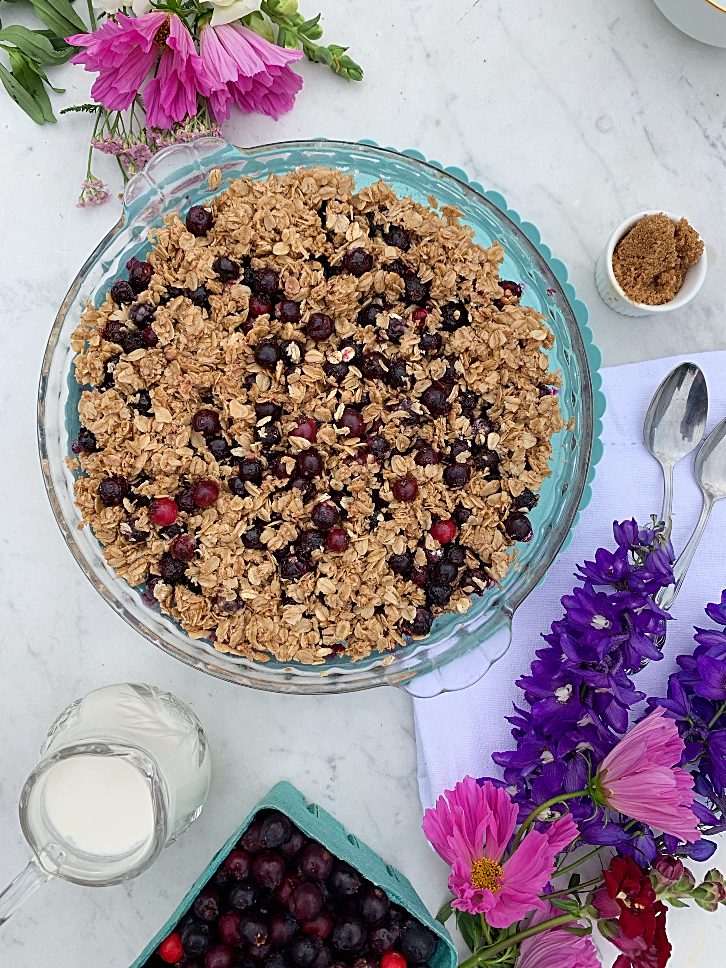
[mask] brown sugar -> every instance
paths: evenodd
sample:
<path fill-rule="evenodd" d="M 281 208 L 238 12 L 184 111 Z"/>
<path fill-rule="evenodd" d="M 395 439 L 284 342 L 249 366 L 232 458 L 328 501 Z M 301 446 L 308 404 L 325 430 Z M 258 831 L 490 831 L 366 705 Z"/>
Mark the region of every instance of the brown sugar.
<path fill-rule="evenodd" d="M 618 282 L 628 297 L 633 301 L 650 305 L 660 305 L 673 299 L 681 289 L 687 272 L 699 259 L 703 253 L 704 245 L 698 234 L 684 218 L 676 223 L 663 213 L 645 215 L 620 239 L 615 248 L 612 261 L 613 271 Z"/>

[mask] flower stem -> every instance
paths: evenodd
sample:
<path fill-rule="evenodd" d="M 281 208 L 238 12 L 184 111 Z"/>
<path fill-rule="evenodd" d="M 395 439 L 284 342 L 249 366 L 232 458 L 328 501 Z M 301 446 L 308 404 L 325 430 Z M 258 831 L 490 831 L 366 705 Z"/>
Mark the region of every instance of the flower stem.
<path fill-rule="evenodd" d="M 540 895 L 541 899 L 564 896 L 575 894 L 583 890 L 596 885 L 600 883 L 602 879 L 600 875 L 589 880 L 572 887 L 549 893 Z"/>
<path fill-rule="evenodd" d="M 709 729 L 713 727 L 720 717 L 726 708 L 726 700 L 720 704 L 720 705 L 716 713 L 713 717 L 709 723 Z"/>
<path fill-rule="evenodd" d="M 554 876 L 562 875 L 575 869 L 600 852 L 601 848 L 602 847 L 598 846 L 581 857 L 577 860 L 570 864 L 558 869 L 554 872 Z"/>
<path fill-rule="evenodd" d="M 541 932 L 572 922 L 577 919 L 571 914 L 562 914 L 516 933 L 489 947 L 481 949 L 470 957 L 459 963 L 459 968 L 478 968 L 493 956 L 522 941 Z"/>
<path fill-rule="evenodd" d="M 512 852 L 518 846 L 529 827 L 536 821 L 540 814 L 551 807 L 568 800 L 584 796 L 590 796 L 589 791 L 586 789 L 568 793 L 561 794 L 544 802 L 533 810 L 520 827 L 512 846 Z"/>
<path fill-rule="evenodd" d="M 87 6 L 89 15 L 89 19 L 91 31 L 95 30 L 97 25 L 92 0 L 87 0 Z"/>

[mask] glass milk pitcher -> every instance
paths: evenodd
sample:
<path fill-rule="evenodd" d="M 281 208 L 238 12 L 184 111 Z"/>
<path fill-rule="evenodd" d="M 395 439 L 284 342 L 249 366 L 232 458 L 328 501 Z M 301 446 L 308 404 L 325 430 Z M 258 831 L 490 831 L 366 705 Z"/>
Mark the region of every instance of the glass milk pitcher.
<path fill-rule="evenodd" d="M 51 726 L 41 750 L 41 760 L 25 783 L 19 801 L 20 826 L 34 855 L 25 869 L 0 895 L 0 926 L 41 885 L 54 875 L 85 886 L 108 886 L 137 876 L 154 862 L 163 848 L 186 830 L 201 813 L 210 785 L 210 757 L 205 733 L 194 713 L 174 696 L 148 685 L 122 683 L 97 689 L 68 707 Z"/>

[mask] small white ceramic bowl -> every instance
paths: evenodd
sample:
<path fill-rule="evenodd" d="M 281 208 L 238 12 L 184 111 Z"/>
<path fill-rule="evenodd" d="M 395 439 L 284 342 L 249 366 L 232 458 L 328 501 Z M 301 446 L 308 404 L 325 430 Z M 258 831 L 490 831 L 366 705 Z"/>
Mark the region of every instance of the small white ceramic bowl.
<path fill-rule="evenodd" d="M 623 315 L 637 317 L 668 312 L 681 308 L 691 301 L 700 289 L 705 279 L 707 268 L 707 258 L 705 248 L 698 262 L 688 270 L 682 287 L 673 299 L 660 305 L 653 305 L 635 302 L 626 295 L 615 277 L 612 266 L 613 253 L 617 244 L 630 228 L 646 215 L 664 213 L 676 224 L 682 216 L 658 209 L 638 213 L 627 219 L 615 229 L 597 263 L 595 271 L 595 281 L 601 298 L 612 309 Z"/>

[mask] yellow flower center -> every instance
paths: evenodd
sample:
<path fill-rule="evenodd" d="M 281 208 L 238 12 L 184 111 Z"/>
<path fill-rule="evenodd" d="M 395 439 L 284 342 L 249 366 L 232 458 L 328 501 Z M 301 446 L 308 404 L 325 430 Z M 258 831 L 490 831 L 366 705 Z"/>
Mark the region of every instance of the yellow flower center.
<path fill-rule="evenodd" d="M 487 858 L 482 858 L 473 862 L 471 869 L 471 880 L 474 887 L 481 890 L 488 890 L 494 892 L 498 891 L 502 887 L 503 868 L 496 862 Z"/>
<path fill-rule="evenodd" d="M 170 34 L 170 20 L 168 16 L 158 29 L 154 37 L 155 44 L 161 47 L 164 47 Z"/>

